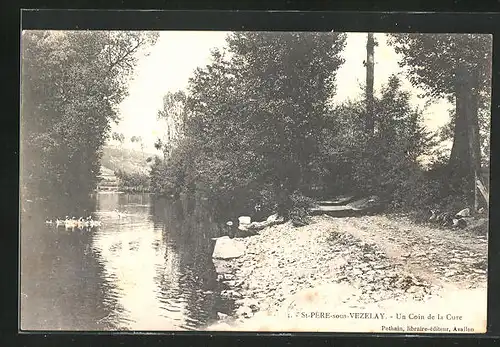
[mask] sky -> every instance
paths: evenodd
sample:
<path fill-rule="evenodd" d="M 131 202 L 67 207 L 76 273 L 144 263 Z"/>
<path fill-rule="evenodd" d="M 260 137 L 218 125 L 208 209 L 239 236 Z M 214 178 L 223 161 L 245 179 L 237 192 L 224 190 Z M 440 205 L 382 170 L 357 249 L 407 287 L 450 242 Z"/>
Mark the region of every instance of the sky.
<path fill-rule="evenodd" d="M 122 132 L 129 140 L 131 136 L 142 136 L 147 150 L 152 150 L 154 141 L 161 132 L 160 128 L 161 124 L 156 118 L 157 112 L 162 108 L 163 98 L 166 92 L 170 91 L 174 92 L 187 87 L 188 81 L 195 69 L 210 63 L 210 53 L 211 49 L 225 46 L 225 38 L 228 32 L 216 31 L 162 31 L 156 45 L 149 49 L 149 55 L 140 57 L 133 78 L 129 84 L 129 94 L 119 106 L 121 120 L 119 124 L 113 126 L 113 131 Z M 366 57 L 366 33 L 347 33 L 346 46 L 342 54 L 346 61 L 337 72 L 337 90 L 334 100 L 340 102 L 347 99 L 359 96 L 361 92 L 360 86 L 364 85 L 366 71 L 362 64 Z M 375 75 L 374 88 L 377 95 L 380 91 L 382 86 L 387 82 L 390 75 L 396 74 L 403 79 L 403 88 L 412 93 L 412 103 L 423 109 L 425 101 L 417 97 L 419 90 L 415 88 L 406 80 L 398 63 L 400 58 L 386 42 L 385 34 L 374 34 L 378 44 L 375 48 Z M 430 105 L 424 112 L 424 122 L 430 130 L 435 130 L 446 123 L 449 118 L 448 110 L 452 107 L 447 101 L 441 100 Z"/>

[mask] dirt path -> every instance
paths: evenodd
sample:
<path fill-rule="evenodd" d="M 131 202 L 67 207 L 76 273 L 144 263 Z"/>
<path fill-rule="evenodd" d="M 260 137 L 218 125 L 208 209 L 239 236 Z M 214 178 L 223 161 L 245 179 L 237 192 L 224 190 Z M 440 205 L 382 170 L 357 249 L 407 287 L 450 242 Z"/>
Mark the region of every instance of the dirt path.
<path fill-rule="evenodd" d="M 479 236 L 466 231 L 442 229 L 414 224 L 404 217 L 370 216 L 368 217 L 346 218 L 338 218 L 333 221 L 339 229 L 356 237 L 363 241 L 375 244 L 394 260 L 394 265 L 401 265 L 407 271 L 423 278 L 442 287 L 451 289 L 455 287 L 462 289 L 486 286 L 487 274 L 487 241 L 486 236 Z"/>
<path fill-rule="evenodd" d="M 442 307 L 442 312 L 454 312 L 463 309 L 463 313 L 477 329 L 482 329 L 486 313 L 487 245 L 486 237 L 467 232 L 461 232 L 414 224 L 404 217 L 378 215 L 361 217 L 335 218 L 324 215 L 314 217 L 309 225 L 295 228 L 289 223 L 266 228 L 257 235 L 240 239 L 246 249 L 244 256 L 224 262 L 226 271 L 218 279 L 228 288 L 221 293 L 234 300 L 237 308 L 234 312 L 224 312 L 235 319 L 236 326 L 231 329 L 269 329 L 279 331 L 291 327 L 290 312 L 303 312 L 307 309 L 318 310 L 329 307 L 333 310 L 369 309 L 375 307 L 384 311 L 398 310 L 404 307 L 410 311 L 424 309 L 423 314 L 433 307 Z M 324 321 L 323 330 L 349 331 L 360 327 L 352 327 L 353 321 L 344 320 L 333 327 L 331 322 Z M 473 302 L 475 313 L 471 314 L 465 305 L 457 306 L 457 302 Z M 307 329 L 304 325 L 307 321 L 294 321 L 294 329 Z M 310 321 L 311 329 L 320 329 L 317 321 Z M 264 323 L 270 316 L 276 321 Z M 230 329 L 227 325 L 213 329 Z M 365 329 L 374 329 L 368 324 Z"/>

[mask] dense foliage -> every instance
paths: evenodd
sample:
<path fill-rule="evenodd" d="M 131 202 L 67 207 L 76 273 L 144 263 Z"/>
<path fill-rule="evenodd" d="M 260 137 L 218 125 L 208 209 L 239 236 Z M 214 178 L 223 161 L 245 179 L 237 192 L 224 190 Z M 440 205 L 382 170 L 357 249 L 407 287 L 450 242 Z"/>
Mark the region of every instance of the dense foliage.
<path fill-rule="evenodd" d="M 345 39 L 343 35 L 324 34 L 268 33 L 238 33 L 228 37 L 228 52 L 213 51 L 213 62 L 204 69 L 198 69 L 190 82 L 189 95 L 181 99 L 183 107 L 172 113 L 175 119 L 184 118 L 182 141 L 177 141 L 174 151 L 166 151 L 165 162 L 157 159 L 152 174 L 152 186 L 154 191 L 175 196 L 183 192 L 202 192 L 224 210 L 235 209 L 254 213 L 253 205 L 260 205 L 264 211 L 276 211 L 291 218 L 298 224 L 304 222 L 307 211 L 313 202 L 308 198 L 346 193 L 379 194 L 392 201 L 394 206 L 416 203 L 412 189 L 420 188 L 419 180 L 423 173 L 418 161 L 419 157 L 431 149 L 433 139 L 422 125 L 422 113 L 410 107 L 410 95 L 402 90 L 398 78 L 392 76 L 379 97 L 373 101 L 375 131 L 373 136 L 368 136 L 365 127 L 367 112 L 365 99 L 330 107 L 330 98 L 335 93 L 335 73 L 342 62 L 340 55 Z M 166 106 L 161 116 L 168 119 L 169 113 Z"/>
<path fill-rule="evenodd" d="M 379 195 L 395 208 L 427 208 L 436 201 L 449 206 L 470 206 L 474 180 L 470 177 L 489 162 L 489 109 L 491 69 L 491 37 L 486 35 L 425 34 L 390 34 L 390 42 L 401 57 L 411 83 L 422 88 L 427 99 L 446 97 L 456 105 L 449 122 L 439 133 L 440 137 L 432 136 L 422 124 L 422 111 L 412 107 L 409 94 L 402 89 L 400 80 L 393 76 L 386 82 L 379 96 L 365 95 L 337 105 L 331 102 L 336 90 L 336 74 L 343 61 L 342 54 L 347 36 L 341 33 L 237 32 L 228 35 L 226 48 L 212 51 L 210 64 L 195 70 L 186 90 L 166 94 L 158 118 L 165 121 L 166 131 L 154 144 L 161 155 L 145 160 L 145 141 L 137 135 L 128 139 L 141 150 L 141 164 L 145 161 L 151 165 L 150 176 L 115 170 L 122 189 L 145 191 L 176 197 L 184 193 L 200 195 L 213 203 L 219 210 L 258 215 L 275 212 L 292 219 L 296 225 L 305 224 L 307 212 L 313 203 L 312 199 L 342 194 Z M 67 199 L 93 189 L 97 183 L 101 161 L 115 162 L 101 153 L 108 136 L 122 147 L 125 142 L 124 134 L 110 133 L 111 122 L 119 120 L 117 108 L 127 94 L 127 86 L 141 50 L 156 42 L 157 33 L 135 32 L 71 31 L 66 32 L 28 31 L 22 34 L 21 193 L 28 197 L 65 194 Z M 419 162 L 422 155 L 437 154 L 434 146 L 438 140 L 453 140 L 452 150 L 431 163 L 430 169 L 424 169 Z M 127 161 L 121 153 L 121 162 Z"/>
<path fill-rule="evenodd" d="M 138 193 L 150 192 L 150 175 L 139 172 L 128 172 L 121 170 L 116 170 L 114 173 L 119 180 L 119 190 L 123 192 Z"/>
<path fill-rule="evenodd" d="M 422 123 L 422 112 L 411 107 L 409 93 L 402 90 L 399 79 L 393 75 L 382 90 L 381 97 L 374 97 L 374 136 L 367 136 L 365 129 L 366 109 L 364 100 L 353 102 L 351 101 L 336 107 L 329 116 L 329 126 L 323 130 L 324 134 L 321 150 L 325 163 L 325 186 L 331 194 L 345 193 L 376 194 L 392 202 L 394 206 L 415 206 L 414 199 L 417 188 L 414 182 L 424 171 L 419 162 L 420 157 L 430 151 L 435 142 L 434 136 L 425 129 Z"/>
<path fill-rule="evenodd" d="M 391 44 L 402 57 L 400 64 L 406 68 L 411 82 L 415 85 L 423 88 L 425 98 L 446 97 L 456 105 L 450 124 L 446 126 L 442 134 L 444 139 L 453 139 L 453 145 L 447 165 L 448 170 L 447 175 L 451 183 L 449 194 L 456 194 L 461 191 L 473 201 L 474 179 L 474 171 L 481 171 L 481 165 L 488 165 L 489 159 L 489 129 L 491 86 L 492 48 L 492 36 L 476 34 L 392 34 Z"/>
<path fill-rule="evenodd" d="M 168 122 L 169 130 L 167 136 L 157 143 L 164 153 L 164 160 L 156 159 L 151 176 L 153 192 L 175 196 L 184 193 L 200 193 L 214 201 L 220 209 L 257 214 L 254 205 L 261 206 L 263 211 L 275 211 L 292 219 L 298 226 L 306 220 L 307 210 L 314 203 L 311 199 L 345 194 L 378 195 L 395 209 L 426 209 L 435 204 L 455 209 L 470 205 L 470 169 L 473 165 L 472 154 L 469 150 L 469 129 L 480 129 L 482 157 L 488 150 L 487 126 L 477 125 L 487 117 L 491 55 L 488 36 L 481 36 L 477 42 L 474 35 L 393 35 L 391 43 L 402 56 L 401 64 L 406 67 L 413 85 L 422 87 L 426 98 L 447 97 L 457 102 L 456 115 L 439 134 L 431 134 L 423 125 L 423 110 L 412 108 L 409 93 L 403 90 L 400 80 L 395 76 L 390 77 L 378 96 L 370 97 L 370 108 L 365 95 L 340 104 L 332 105 L 331 98 L 334 94 L 336 72 L 343 62 L 341 55 L 346 36 L 339 34 L 284 33 L 234 33 L 227 38 L 227 51 L 213 50 L 211 64 L 196 70 L 186 93 L 180 92 L 167 95 L 159 115 Z M 439 157 L 435 146 L 444 139 L 454 139 L 451 156 Z M 422 157 L 438 157 L 427 169 L 422 166 Z M 366 127 L 368 117 L 373 121 L 369 132 Z"/>
<path fill-rule="evenodd" d="M 161 192 L 172 194 L 188 191 L 202 192 L 207 197 L 218 201 L 219 206 L 248 209 L 259 203 L 266 209 L 281 208 L 285 213 L 284 202 L 293 191 L 308 188 L 315 178 L 318 137 L 329 97 L 334 93 L 335 73 L 343 61 L 339 56 L 345 42 L 345 35 L 334 33 L 323 34 L 313 33 L 252 33 L 240 32 L 229 35 L 227 51 L 213 51 L 211 64 L 202 69 L 197 69 L 190 82 L 188 96 L 185 102 L 185 132 L 182 140 L 167 159 L 164 172 L 165 184 L 159 187 Z"/>
<path fill-rule="evenodd" d="M 163 138 L 159 138 L 155 144 L 155 148 L 164 150 L 164 156 L 169 156 L 171 153 L 174 147 L 178 146 L 184 135 L 187 113 L 186 107 L 185 107 L 187 99 L 186 93 L 182 91 L 178 91 L 174 93 L 168 92 L 163 99 L 163 109 L 158 112 L 157 117 L 164 120 L 166 125 L 165 133 Z"/>
<path fill-rule="evenodd" d="M 100 166 L 101 150 L 110 130 L 110 122 L 118 121 L 117 106 L 127 94 L 127 83 L 137 61 L 137 54 L 142 48 L 154 43 L 157 37 L 155 33 L 96 31 L 67 31 L 63 32 L 41 31 L 24 31 L 22 37 L 22 60 L 21 79 L 22 95 L 21 118 L 21 194 L 44 197 L 53 194 L 70 196 L 75 196 L 82 192 L 87 192 L 95 187 Z"/>

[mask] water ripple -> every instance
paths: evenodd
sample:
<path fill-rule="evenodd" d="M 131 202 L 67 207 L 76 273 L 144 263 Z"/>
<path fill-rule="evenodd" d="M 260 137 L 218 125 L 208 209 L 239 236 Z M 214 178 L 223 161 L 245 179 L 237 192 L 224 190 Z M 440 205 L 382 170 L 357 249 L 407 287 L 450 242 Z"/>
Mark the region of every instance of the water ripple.
<path fill-rule="evenodd" d="M 23 292 L 27 297 L 23 298 L 22 315 L 29 314 L 30 319 L 24 321 L 34 326 L 44 325 L 44 329 L 111 330 L 194 330 L 203 326 L 216 317 L 216 312 L 220 311 L 217 286 L 211 256 L 213 248 L 209 238 L 218 236 L 219 229 L 200 218 L 201 212 L 193 204 L 186 207 L 161 200 L 152 201 L 149 195 L 119 194 L 97 194 L 93 215 L 104 224 L 90 233 L 77 233 L 49 230 L 45 226 L 42 232 L 34 223 L 32 236 L 23 248 Z M 115 210 L 125 213 L 125 218 L 116 218 Z M 24 223 L 23 230 L 30 227 Z"/>

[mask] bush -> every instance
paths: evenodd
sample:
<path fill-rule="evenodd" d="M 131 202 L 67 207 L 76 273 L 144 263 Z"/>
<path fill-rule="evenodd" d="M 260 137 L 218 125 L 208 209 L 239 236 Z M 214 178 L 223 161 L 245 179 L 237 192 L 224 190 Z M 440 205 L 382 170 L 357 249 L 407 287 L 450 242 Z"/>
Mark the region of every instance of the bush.
<path fill-rule="evenodd" d="M 392 202 L 390 205 L 391 211 L 408 213 L 416 222 L 427 222 L 430 215 L 430 209 L 436 209 L 443 212 L 450 212 L 455 213 L 466 207 L 470 207 L 467 198 L 468 195 L 465 182 L 461 185 L 452 185 L 449 180 L 449 176 L 446 175 L 447 169 L 447 165 L 445 161 L 433 164 L 428 170 L 416 169 L 408 174 L 407 180 L 403 180 L 392 193 Z"/>
<path fill-rule="evenodd" d="M 292 221 L 293 226 L 300 226 L 307 225 L 310 221 L 309 213 L 311 208 L 314 206 L 314 200 L 305 196 L 301 192 L 296 191 L 291 194 L 287 200 L 287 205 L 283 207 L 285 207 L 285 216 Z"/>
<path fill-rule="evenodd" d="M 140 173 L 128 173 L 124 171 L 120 170 L 116 170 L 115 175 L 119 180 L 119 190 L 126 192 L 150 192 L 150 178 L 148 175 Z"/>
<path fill-rule="evenodd" d="M 151 167 L 150 176 L 150 188 L 152 192 L 158 195 L 164 195 L 164 191 L 163 188 L 166 184 L 165 177 L 165 171 L 166 171 L 164 163 L 159 157 L 155 156 L 154 161 Z"/>

